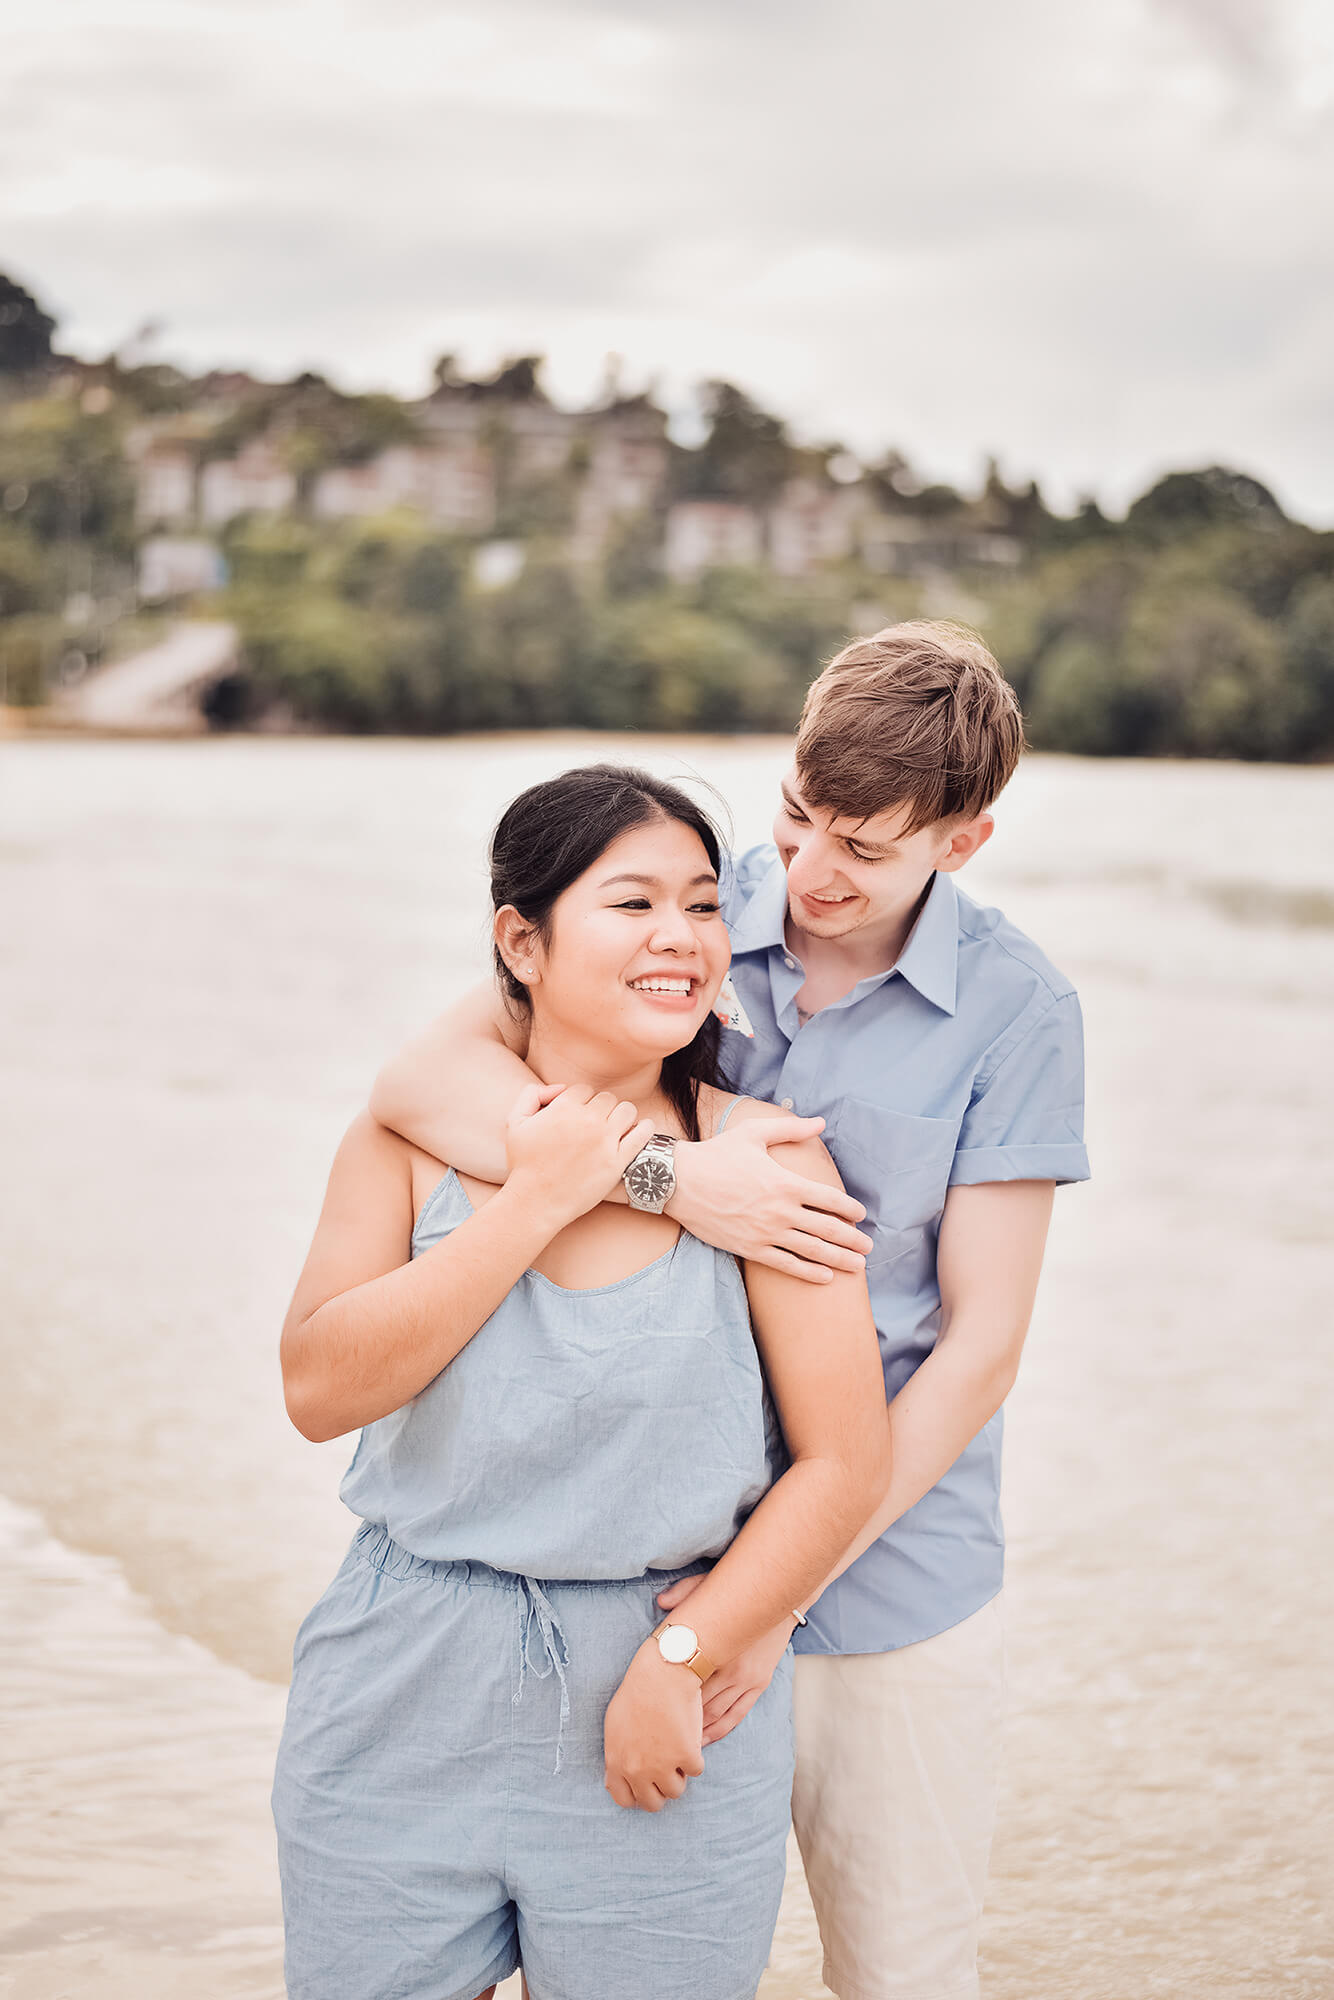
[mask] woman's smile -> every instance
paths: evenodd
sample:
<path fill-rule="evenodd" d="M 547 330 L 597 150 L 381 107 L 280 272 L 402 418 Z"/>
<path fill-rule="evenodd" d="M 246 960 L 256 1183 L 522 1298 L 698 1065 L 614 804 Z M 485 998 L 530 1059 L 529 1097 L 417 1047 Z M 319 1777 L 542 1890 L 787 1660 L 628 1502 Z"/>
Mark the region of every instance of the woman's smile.
<path fill-rule="evenodd" d="M 676 1013 L 693 1011 L 702 982 L 698 975 L 675 973 L 651 973 L 639 975 L 627 982 L 633 992 L 658 1010 Z"/>

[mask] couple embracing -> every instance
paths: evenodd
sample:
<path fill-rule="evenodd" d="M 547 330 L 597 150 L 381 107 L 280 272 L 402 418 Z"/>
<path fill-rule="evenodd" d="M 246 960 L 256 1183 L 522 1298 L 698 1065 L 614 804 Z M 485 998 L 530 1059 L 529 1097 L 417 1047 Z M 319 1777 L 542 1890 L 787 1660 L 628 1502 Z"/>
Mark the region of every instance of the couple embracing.
<path fill-rule="evenodd" d="M 530 788 L 501 817 L 490 848 L 496 976 L 391 1063 L 342 1145 L 281 1343 L 288 1410 L 311 1439 L 362 1431 L 342 1495 L 361 1523 L 338 1575 L 301 1628 L 275 1790 L 292 2000 L 477 2000 L 521 1965 L 532 2000 L 751 2000 L 765 1963 L 780 1900 L 790 1814 L 820 1923 L 827 1983 L 841 2000 L 963 2000 L 977 1993 L 977 1936 L 996 1801 L 1003 1683 L 1000 1431 L 1038 1281 L 1055 1184 L 1083 1179 L 1081 1022 L 1074 991 L 1025 936 L 956 889 L 1023 746 L 1017 701 L 980 639 L 958 627 L 919 621 L 849 644 L 811 686 L 769 844 L 733 860 L 693 799 L 637 769 L 593 765 Z"/>

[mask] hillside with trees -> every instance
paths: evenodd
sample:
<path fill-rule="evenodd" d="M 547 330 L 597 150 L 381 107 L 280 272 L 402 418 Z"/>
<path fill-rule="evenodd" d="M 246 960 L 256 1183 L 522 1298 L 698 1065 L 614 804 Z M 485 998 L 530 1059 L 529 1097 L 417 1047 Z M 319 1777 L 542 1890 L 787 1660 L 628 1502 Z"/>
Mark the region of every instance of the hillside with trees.
<path fill-rule="evenodd" d="M 1334 755 L 1334 536 L 1289 519 L 1269 489 L 1245 473 L 1218 467 L 1168 473 L 1113 520 L 1090 498 L 1071 516 L 1051 511 L 1036 483 L 1010 487 L 994 463 L 975 494 L 928 480 L 895 451 L 863 464 L 836 441 L 811 447 L 734 383 L 700 386 L 698 443 L 681 445 L 649 392 L 626 393 L 613 370 L 592 407 L 564 411 L 545 394 L 540 356 L 519 356 L 475 380 L 444 355 L 422 400 L 345 394 L 318 374 L 274 384 L 222 370 L 192 378 L 130 347 L 95 363 L 59 354 L 52 319 L 23 287 L 0 277 L 0 701 L 34 705 L 165 619 L 199 607 L 232 618 L 243 637 L 243 670 L 214 712 L 234 722 L 353 731 L 437 732 L 558 726 L 724 731 L 790 728 L 812 673 L 850 633 L 916 614 L 961 616 L 983 629 L 1021 694 L 1034 747 L 1090 754 L 1313 760 Z"/>

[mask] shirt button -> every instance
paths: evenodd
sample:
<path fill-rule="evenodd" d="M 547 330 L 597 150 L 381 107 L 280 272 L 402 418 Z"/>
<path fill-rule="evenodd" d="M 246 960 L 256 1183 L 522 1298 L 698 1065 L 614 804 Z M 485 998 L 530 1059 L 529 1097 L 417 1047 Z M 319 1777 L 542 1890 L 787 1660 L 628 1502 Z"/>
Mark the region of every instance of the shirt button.
<path fill-rule="evenodd" d="M 796 969 L 795 963 L 794 959 L 789 956 L 784 959 L 785 966 L 788 970 L 792 970 Z"/>
<path fill-rule="evenodd" d="M 790 1112 L 793 1108 L 793 1101 L 790 1097 L 786 1097 L 781 1100 L 781 1109 Z"/>

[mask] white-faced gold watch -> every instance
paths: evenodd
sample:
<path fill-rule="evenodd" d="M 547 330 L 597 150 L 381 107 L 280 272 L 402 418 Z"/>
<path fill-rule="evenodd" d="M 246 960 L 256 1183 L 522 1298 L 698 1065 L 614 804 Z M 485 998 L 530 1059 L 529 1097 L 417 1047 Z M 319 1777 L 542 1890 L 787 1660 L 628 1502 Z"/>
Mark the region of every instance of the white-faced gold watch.
<path fill-rule="evenodd" d="M 661 1656 L 668 1663 L 686 1666 L 696 1675 L 702 1684 L 708 1681 L 715 1671 L 714 1664 L 701 1652 L 695 1631 L 683 1624 L 668 1623 L 659 1628 L 655 1636 Z"/>

